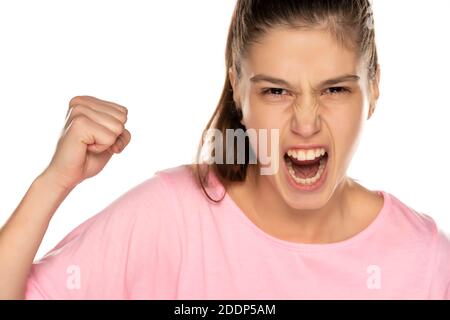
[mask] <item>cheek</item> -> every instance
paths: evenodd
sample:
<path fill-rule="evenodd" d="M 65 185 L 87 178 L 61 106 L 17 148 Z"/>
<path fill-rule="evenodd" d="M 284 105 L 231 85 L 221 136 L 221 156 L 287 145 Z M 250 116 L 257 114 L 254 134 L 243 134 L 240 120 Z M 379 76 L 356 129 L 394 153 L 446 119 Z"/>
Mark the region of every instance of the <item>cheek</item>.
<path fill-rule="evenodd" d="M 249 134 L 250 143 L 253 150 L 258 150 L 257 155 L 259 159 L 263 155 L 270 157 L 277 155 L 278 157 L 280 140 L 284 133 L 289 127 L 289 115 L 286 111 L 286 107 L 279 103 L 271 103 L 263 102 L 256 97 L 250 97 L 243 110 L 243 117 L 247 132 L 252 131 L 253 134 Z"/>
<path fill-rule="evenodd" d="M 330 132 L 335 149 L 336 155 L 338 159 L 344 159 L 344 162 L 348 162 L 352 155 L 359 139 L 364 122 L 363 111 L 363 104 L 358 98 L 354 101 L 338 108 L 332 109 L 327 109 L 323 116 L 327 126 L 329 127 Z"/>

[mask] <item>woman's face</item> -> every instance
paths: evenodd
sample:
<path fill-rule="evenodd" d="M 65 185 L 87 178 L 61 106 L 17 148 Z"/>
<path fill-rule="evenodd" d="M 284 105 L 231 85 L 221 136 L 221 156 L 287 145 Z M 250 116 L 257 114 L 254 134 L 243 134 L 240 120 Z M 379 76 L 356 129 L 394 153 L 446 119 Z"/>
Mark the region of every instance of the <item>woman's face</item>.
<path fill-rule="evenodd" d="M 287 204 L 296 209 L 315 209 L 323 207 L 331 197 L 338 186 L 346 177 L 346 171 L 357 146 L 364 123 L 372 114 L 378 94 L 379 72 L 375 81 L 368 82 L 365 62 L 358 58 L 354 50 L 343 48 L 328 31 L 319 29 L 297 30 L 277 28 L 269 32 L 258 44 L 250 46 L 248 58 L 242 61 L 242 78 L 238 81 L 230 68 L 230 79 L 233 85 L 235 101 L 242 107 L 243 123 L 247 129 L 279 129 L 279 148 L 269 150 L 272 144 L 269 133 L 266 146 L 270 157 L 279 156 L 279 169 L 274 174 L 260 175 L 257 181 L 270 183 Z M 257 140 L 251 140 L 252 150 L 257 150 Z M 267 76 L 282 80 L 286 83 L 275 80 L 263 79 Z M 262 154 L 256 153 L 259 158 Z"/>

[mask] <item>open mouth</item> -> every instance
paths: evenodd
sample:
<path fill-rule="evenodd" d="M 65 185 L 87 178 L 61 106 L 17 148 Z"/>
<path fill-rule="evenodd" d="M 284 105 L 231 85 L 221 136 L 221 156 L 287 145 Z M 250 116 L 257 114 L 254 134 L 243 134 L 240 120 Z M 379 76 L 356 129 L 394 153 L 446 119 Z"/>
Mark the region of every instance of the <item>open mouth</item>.
<path fill-rule="evenodd" d="M 297 184 L 303 186 L 312 186 L 318 183 L 324 172 L 327 164 L 328 154 L 324 148 L 316 148 L 318 149 L 304 150 L 288 150 L 284 156 L 288 173 Z"/>

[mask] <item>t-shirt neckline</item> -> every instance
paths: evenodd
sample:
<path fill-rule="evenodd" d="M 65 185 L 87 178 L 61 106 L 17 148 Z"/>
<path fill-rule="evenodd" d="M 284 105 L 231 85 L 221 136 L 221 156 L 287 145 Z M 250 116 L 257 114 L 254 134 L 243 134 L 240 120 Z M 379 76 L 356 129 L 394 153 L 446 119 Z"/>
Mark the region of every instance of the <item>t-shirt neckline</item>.
<path fill-rule="evenodd" d="M 384 191 L 378 190 L 374 191 L 383 196 L 383 205 L 377 215 L 368 226 L 356 234 L 349 238 L 341 241 L 329 243 L 299 243 L 280 239 L 269 234 L 254 224 L 231 197 L 228 192 L 225 192 L 223 199 L 224 203 L 230 206 L 234 210 L 231 210 L 234 214 L 257 234 L 277 246 L 295 250 L 306 251 L 314 251 L 340 248 L 355 244 L 356 244 L 366 238 L 376 230 L 377 230 L 387 214 L 391 205 L 392 200 L 390 194 Z M 212 174 L 214 182 L 217 183 L 218 179 Z M 219 184 L 223 192 L 223 186 L 219 181 Z"/>

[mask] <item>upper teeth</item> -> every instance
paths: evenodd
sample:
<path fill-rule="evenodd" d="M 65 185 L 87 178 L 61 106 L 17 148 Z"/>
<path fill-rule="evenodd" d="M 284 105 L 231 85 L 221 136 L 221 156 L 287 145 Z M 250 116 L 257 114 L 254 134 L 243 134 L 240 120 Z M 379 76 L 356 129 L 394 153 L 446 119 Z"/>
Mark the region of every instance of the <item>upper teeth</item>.
<path fill-rule="evenodd" d="M 319 149 L 301 150 L 288 150 L 287 154 L 291 157 L 301 161 L 308 160 L 313 160 L 320 157 L 324 155 L 326 151 L 325 150 L 324 148 L 317 148 Z"/>

